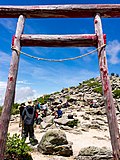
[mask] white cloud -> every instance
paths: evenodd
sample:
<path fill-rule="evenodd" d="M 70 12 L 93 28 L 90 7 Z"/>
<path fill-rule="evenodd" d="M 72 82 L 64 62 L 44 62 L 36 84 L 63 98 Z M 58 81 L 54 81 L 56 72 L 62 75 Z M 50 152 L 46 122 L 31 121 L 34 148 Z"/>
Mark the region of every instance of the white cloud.
<path fill-rule="evenodd" d="M 5 88 L 6 86 L 6 82 L 0 81 L 0 90 Z"/>
<path fill-rule="evenodd" d="M 17 85 L 28 85 L 32 83 L 30 83 L 26 80 L 21 80 L 23 81 L 17 81 Z"/>
<path fill-rule="evenodd" d="M 108 54 L 110 59 L 108 59 L 111 64 L 118 64 L 120 61 L 120 57 L 119 59 L 118 55 L 120 51 L 120 42 L 118 40 L 114 40 L 110 42 L 109 42 L 107 46 L 107 54 Z"/>
<path fill-rule="evenodd" d="M 17 88 L 16 91 L 15 102 L 22 103 L 20 102 L 24 102 L 30 99 L 34 99 L 38 97 L 36 90 L 34 90 L 30 87 L 20 87 L 22 88 Z"/>
<path fill-rule="evenodd" d="M 5 94 L 6 85 L 7 83 L 3 81 L 0 81 L 0 106 L 3 105 L 3 102 Z"/>
<path fill-rule="evenodd" d="M 39 96 L 41 95 L 38 95 L 36 90 L 32 89 L 32 88 L 27 86 L 25 87 L 18 87 L 17 85 L 16 89 L 15 98 L 15 102 L 18 102 L 19 103 L 27 101 L 29 99 L 34 99 L 38 97 Z M 3 81 L 0 81 L 0 106 L 3 105 L 4 100 L 5 96 L 6 87 L 7 83 Z"/>

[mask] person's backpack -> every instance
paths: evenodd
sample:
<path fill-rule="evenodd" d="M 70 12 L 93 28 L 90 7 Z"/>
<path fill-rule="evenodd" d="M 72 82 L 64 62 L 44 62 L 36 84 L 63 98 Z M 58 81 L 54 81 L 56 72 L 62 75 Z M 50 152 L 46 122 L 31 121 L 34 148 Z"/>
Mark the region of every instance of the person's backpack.
<path fill-rule="evenodd" d="M 25 109 L 25 113 L 24 122 L 25 124 L 30 125 L 34 123 L 35 114 L 35 110 L 34 107 L 30 106 L 27 106 Z"/>

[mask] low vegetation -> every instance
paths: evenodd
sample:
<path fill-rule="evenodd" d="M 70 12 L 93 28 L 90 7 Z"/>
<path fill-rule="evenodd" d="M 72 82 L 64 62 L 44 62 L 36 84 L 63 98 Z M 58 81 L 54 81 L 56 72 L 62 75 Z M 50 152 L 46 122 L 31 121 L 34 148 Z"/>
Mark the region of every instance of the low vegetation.
<path fill-rule="evenodd" d="M 100 83 L 96 81 L 94 82 L 90 82 L 86 84 L 90 87 L 99 87 L 100 85 Z"/>
<path fill-rule="evenodd" d="M 69 94 L 67 97 L 66 95 L 66 99 L 69 100 L 70 98 Z"/>
<path fill-rule="evenodd" d="M 19 114 L 19 108 L 17 107 L 21 104 L 16 103 L 12 105 L 11 114 L 14 115 Z M 2 112 L 2 105 L 0 108 L 0 116 Z"/>
<path fill-rule="evenodd" d="M 67 124 L 68 126 L 73 128 L 73 127 L 78 125 L 78 119 L 74 119 L 73 121 L 69 121 Z"/>
<path fill-rule="evenodd" d="M 102 94 L 102 86 L 100 86 L 98 87 L 93 89 L 94 92 Z"/>
<path fill-rule="evenodd" d="M 84 87 L 84 85 L 86 85 L 91 88 L 92 88 L 93 92 L 99 93 L 102 94 L 102 87 L 101 83 L 98 82 L 95 78 L 91 78 L 91 79 L 84 81 L 78 84 L 80 85 L 76 86 L 80 89 Z M 51 95 L 51 94 L 47 94 L 43 96 L 42 96 L 36 99 L 41 103 L 39 104 L 45 104 L 48 100 L 49 102 L 49 99 Z M 12 115 L 19 114 L 19 110 L 18 106 L 21 104 L 16 103 L 14 104 L 13 104 L 11 112 Z M 118 89 L 117 89 L 113 91 L 113 94 L 114 98 L 120 98 L 120 90 Z M 119 77 L 119 74 L 111 73 L 111 76 Z M 69 89 L 74 89 L 75 87 L 73 86 L 69 88 L 64 88 L 69 91 Z M 55 95 L 55 94 L 59 94 L 61 92 L 54 92 L 56 93 L 52 93 Z M 66 96 L 67 100 L 69 100 L 70 96 L 68 96 L 70 95 Z M 0 107 L 0 114 L 1 116 L 2 108 L 2 107 Z"/>
<path fill-rule="evenodd" d="M 19 114 L 19 108 L 17 107 L 21 104 L 16 103 L 15 102 L 12 106 L 11 114 L 14 115 Z"/>
<path fill-rule="evenodd" d="M 87 82 L 87 84 L 95 81 L 95 79 L 93 78 L 90 79 L 82 82 L 84 83 L 82 84 L 86 84 Z"/>
<path fill-rule="evenodd" d="M 33 160 L 29 152 L 31 151 L 31 148 L 26 144 L 24 139 L 20 139 L 19 136 L 20 135 L 15 134 L 11 137 L 10 138 L 10 134 L 8 134 L 6 146 L 5 159 L 6 160 Z"/>
<path fill-rule="evenodd" d="M 40 103 L 40 104 L 44 104 L 49 100 L 50 94 L 46 95 L 45 95 L 37 99 Z"/>
<path fill-rule="evenodd" d="M 114 90 L 113 93 L 114 98 L 120 98 L 120 90 L 118 89 L 119 90 Z"/>

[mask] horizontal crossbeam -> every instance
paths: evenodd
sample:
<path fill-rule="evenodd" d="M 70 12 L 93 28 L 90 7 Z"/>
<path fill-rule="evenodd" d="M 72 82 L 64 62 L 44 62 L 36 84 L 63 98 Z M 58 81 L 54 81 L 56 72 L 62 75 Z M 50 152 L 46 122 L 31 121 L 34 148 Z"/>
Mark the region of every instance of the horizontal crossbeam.
<path fill-rule="evenodd" d="M 73 47 L 71 46 L 76 47 L 84 47 L 97 46 L 97 38 L 96 34 L 85 34 L 77 35 L 79 34 L 75 35 L 34 35 L 26 34 L 22 34 L 21 37 L 20 42 L 21 40 L 21 46 L 35 46 L 52 47 Z"/>
<path fill-rule="evenodd" d="M 95 13 L 100 13 L 101 17 L 108 18 L 106 17 L 112 18 L 116 17 L 120 17 L 120 4 L 86 4 L 82 5 L 78 4 L 74 5 L 70 4 L 72 5 L 48 5 L 30 6 L 0 6 L 0 18 L 16 18 L 20 16 L 20 15 L 24 15 L 27 18 L 82 18 L 93 17 L 97 14 Z"/>

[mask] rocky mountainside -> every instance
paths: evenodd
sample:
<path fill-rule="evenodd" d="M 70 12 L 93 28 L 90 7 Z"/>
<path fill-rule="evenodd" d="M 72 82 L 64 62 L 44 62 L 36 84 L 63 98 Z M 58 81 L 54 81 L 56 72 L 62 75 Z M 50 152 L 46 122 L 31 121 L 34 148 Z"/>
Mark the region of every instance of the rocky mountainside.
<path fill-rule="evenodd" d="M 35 146 L 31 146 L 33 149 L 32 156 L 34 160 L 82 160 L 93 160 L 91 159 L 100 160 L 104 159 L 109 160 L 113 160 L 111 149 L 112 151 L 109 132 L 108 125 L 104 103 L 102 93 L 102 89 L 101 82 L 99 77 L 82 82 L 76 87 L 65 88 L 60 91 L 62 92 L 57 92 L 50 95 L 45 95 L 48 99 L 47 103 L 48 105 L 48 113 L 46 117 L 43 117 L 41 123 L 35 127 L 35 135 L 38 140 L 39 144 Z M 114 100 L 116 107 L 118 124 L 120 128 L 120 114 L 119 110 L 120 102 L 120 77 L 114 75 L 110 76 L 112 89 Z M 16 116 L 11 116 L 11 119 L 9 128 L 9 132 L 13 134 L 16 133 L 20 134 L 18 126 L 19 120 L 19 115 L 14 115 Z M 63 114 L 62 118 L 55 118 L 51 109 L 52 108 L 57 108 L 58 105 L 62 107 Z M 96 101 L 96 108 L 90 108 L 91 101 Z M 69 117 L 70 114 L 73 117 Z"/>
<path fill-rule="evenodd" d="M 77 109 L 81 107 L 82 106 L 86 106 L 90 105 L 91 101 L 96 103 L 96 107 L 104 107 L 104 100 L 102 92 L 102 86 L 101 82 L 100 77 L 96 77 L 98 78 L 92 78 L 86 81 L 84 81 L 77 86 L 75 87 L 65 88 L 60 91 L 62 92 L 56 92 L 50 95 L 49 99 L 48 100 L 48 105 L 52 107 L 54 107 L 60 105 L 61 105 L 62 108 L 71 107 L 76 107 Z M 115 105 L 119 111 L 120 105 L 120 77 L 117 75 L 112 75 L 111 74 L 110 79 L 114 101 Z"/>

